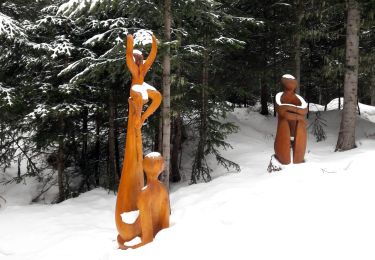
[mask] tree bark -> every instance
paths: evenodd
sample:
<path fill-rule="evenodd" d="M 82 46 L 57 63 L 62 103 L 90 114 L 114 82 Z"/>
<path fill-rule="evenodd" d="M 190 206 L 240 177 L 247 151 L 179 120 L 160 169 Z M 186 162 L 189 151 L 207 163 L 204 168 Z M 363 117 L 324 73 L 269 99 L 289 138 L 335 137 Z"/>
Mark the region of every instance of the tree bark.
<path fill-rule="evenodd" d="M 338 110 L 341 110 L 341 87 L 339 83 L 337 86 L 338 105 Z"/>
<path fill-rule="evenodd" d="M 66 197 L 65 198 L 64 172 L 64 137 L 63 132 L 64 134 L 65 125 L 63 117 L 60 114 L 59 119 L 59 125 L 61 132 L 58 138 L 58 148 L 57 163 L 58 179 L 58 183 L 59 193 L 58 202 L 60 202 L 64 201 Z"/>
<path fill-rule="evenodd" d="M 375 106 L 375 76 L 374 73 L 371 79 L 371 105 L 374 106 Z"/>
<path fill-rule="evenodd" d="M 201 102 L 200 121 L 199 136 L 199 140 L 197 150 L 195 156 L 192 172 L 191 179 L 191 183 L 197 183 L 197 181 L 201 176 L 205 180 L 209 181 L 210 177 L 208 173 L 205 173 L 204 167 L 202 163 L 205 159 L 205 154 L 204 154 L 207 137 L 207 118 L 208 120 L 207 110 L 208 100 L 206 90 L 208 86 L 209 81 L 208 66 L 208 54 L 205 50 L 204 56 L 202 74 L 202 79 Z"/>
<path fill-rule="evenodd" d="M 113 190 L 117 189 L 116 185 L 116 181 L 117 171 L 116 166 L 115 145 L 115 121 L 114 123 L 115 115 L 115 108 L 114 97 L 114 93 L 113 89 L 110 90 L 109 103 L 109 122 L 108 143 L 108 155 L 109 171 L 108 175 L 109 181 L 109 188 Z"/>
<path fill-rule="evenodd" d="M 300 86 L 301 70 L 301 26 L 304 13 L 303 6 L 303 1 L 301 0 L 296 0 L 296 24 L 295 43 L 295 58 L 294 56 L 295 64 L 295 77 L 297 81 L 297 86 L 298 86 L 295 93 L 300 94 L 301 90 Z"/>
<path fill-rule="evenodd" d="M 268 92 L 267 83 L 266 85 L 265 80 L 262 81 L 261 77 L 259 81 L 260 85 L 261 91 L 261 112 L 259 112 L 263 115 L 269 115 L 268 106 Z"/>
<path fill-rule="evenodd" d="M 165 53 L 163 57 L 163 105 L 162 109 L 163 131 L 162 151 L 165 162 L 165 169 L 161 176 L 161 180 L 169 191 L 170 160 L 170 139 L 171 134 L 170 127 L 170 87 L 171 83 L 170 76 L 170 47 L 169 43 L 171 39 L 171 22 L 172 18 L 171 13 L 171 0 L 164 0 L 164 40 L 168 43 L 166 47 Z"/>
<path fill-rule="evenodd" d="M 96 117 L 96 126 L 95 133 L 96 131 L 95 142 L 95 180 L 95 184 L 97 188 L 100 184 L 100 144 L 100 121 L 99 114 L 97 114 Z"/>
<path fill-rule="evenodd" d="M 179 157 L 181 148 L 182 140 L 182 124 L 183 122 L 181 117 L 178 113 L 177 115 L 173 121 L 173 141 L 171 157 L 171 181 L 174 182 L 179 182 L 181 179 L 179 164 Z"/>
<path fill-rule="evenodd" d="M 358 2 L 354 0 L 349 0 L 348 4 L 347 25 L 346 48 L 346 68 L 344 84 L 344 105 L 343 109 L 339 135 L 336 147 L 336 151 L 343 151 L 355 148 L 356 147 L 355 140 L 356 113 L 357 103 L 358 78 L 359 48 L 359 38 L 360 18 L 360 14 Z"/>
<path fill-rule="evenodd" d="M 90 175 L 87 168 L 87 157 L 88 137 L 88 110 L 86 106 L 83 110 L 82 117 L 82 141 L 81 160 L 81 172 L 82 172 L 85 179 L 84 181 L 86 185 L 87 190 L 90 190 L 89 175 Z"/>
<path fill-rule="evenodd" d="M 118 120 L 117 122 L 118 116 L 118 108 L 117 110 L 118 104 L 118 94 L 116 90 L 115 89 L 114 104 L 114 132 L 115 150 L 115 158 L 116 170 L 117 178 L 120 179 L 121 177 L 120 158 L 119 143 L 119 139 Z"/>

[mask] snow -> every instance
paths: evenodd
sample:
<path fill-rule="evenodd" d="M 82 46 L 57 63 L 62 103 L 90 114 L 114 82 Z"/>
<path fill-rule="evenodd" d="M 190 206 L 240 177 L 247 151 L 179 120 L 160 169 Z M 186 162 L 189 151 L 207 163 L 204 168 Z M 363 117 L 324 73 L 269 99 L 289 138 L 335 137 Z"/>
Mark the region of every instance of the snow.
<path fill-rule="evenodd" d="M 136 237 L 130 241 L 124 243 L 126 247 L 127 246 L 133 246 L 138 244 L 142 242 L 140 237 L 136 236 L 138 237 Z"/>
<path fill-rule="evenodd" d="M 104 32 L 106 33 L 103 33 L 95 35 L 84 42 L 83 45 L 85 46 L 89 45 L 94 46 L 96 42 L 101 42 L 108 32 Z"/>
<path fill-rule="evenodd" d="M 202 54 L 205 49 L 204 47 L 199 45 L 191 44 L 192 45 L 187 45 L 183 47 L 184 50 L 194 55 L 200 56 L 201 54 L 202 56 Z"/>
<path fill-rule="evenodd" d="M 152 86 L 144 82 L 142 85 L 136 84 L 131 87 L 132 90 L 136 92 L 138 92 L 142 95 L 142 99 L 144 100 L 148 100 L 148 94 L 147 90 L 151 90 L 156 91 L 156 89 Z"/>
<path fill-rule="evenodd" d="M 0 213 L 0 258 L 15 260 L 34 259 L 44 260 L 75 259 L 110 260 L 125 259 L 252 259 L 263 260 L 267 259 L 310 260 L 354 259 L 369 260 L 375 259 L 375 211 L 373 207 L 375 196 L 373 162 L 375 155 L 375 121 L 367 119 L 365 115 L 374 115 L 375 107 L 360 105 L 362 115 L 358 116 L 356 134 L 358 148 L 345 152 L 334 152 L 340 120 L 341 111 L 335 110 L 320 113 L 327 120 L 327 140 L 317 143 L 309 132 L 306 163 L 285 165 L 281 171 L 267 173 L 267 167 L 273 154 L 273 145 L 277 121 L 273 116 L 265 117 L 254 111 L 244 108 L 236 108 L 226 119 L 240 126 L 240 132 L 230 135 L 228 141 L 234 146 L 233 150 L 223 151 L 223 155 L 241 165 L 241 173 L 229 173 L 211 163 L 215 170 L 212 182 L 193 185 L 180 184 L 172 187 L 171 196 L 171 227 L 159 232 L 153 242 L 137 249 L 117 250 L 117 233 L 114 220 L 115 195 L 102 189 L 96 189 L 59 204 L 51 205 L 35 204 L 20 206 L 16 199 L 18 194 L 0 185 L 0 193 L 7 201 L 7 206 Z M 187 173 L 191 168 L 191 163 L 187 162 L 183 164 Z M 17 186 L 29 187 L 21 183 Z"/>
<path fill-rule="evenodd" d="M 57 11 L 57 15 L 64 16 L 73 17 L 78 16 L 81 12 L 86 11 L 89 13 L 93 11 L 98 5 L 99 4 L 104 2 L 104 0 L 69 0 L 69 1 L 61 5 L 60 6 Z"/>
<path fill-rule="evenodd" d="M 24 33 L 22 28 L 20 27 L 19 23 L 10 17 L 0 12 L 0 36 L 5 36 L 6 38 L 13 39 L 18 36 L 25 37 L 25 33 Z"/>
<path fill-rule="evenodd" d="M 218 38 L 213 39 L 213 41 L 218 43 L 227 44 L 236 45 L 234 44 L 245 45 L 246 43 L 246 42 L 238 40 L 234 38 L 224 37 L 225 36 L 221 36 Z"/>
<path fill-rule="evenodd" d="M 10 93 L 14 90 L 13 88 L 5 87 L 3 86 L 1 82 L 0 83 L 0 98 L 2 94 L 3 95 L 4 95 L 3 99 L 8 106 L 11 106 L 13 103 L 12 98 L 12 94 Z"/>
<path fill-rule="evenodd" d="M 290 79 L 295 79 L 295 77 L 290 74 L 285 74 L 281 77 L 283 78 Z"/>
<path fill-rule="evenodd" d="M 134 40 L 134 45 L 144 45 L 151 44 L 152 42 L 152 35 L 153 35 L 152 31 L 143 29 L 137 31 L 133 34 Z"/>
<path fill-rule="evenodd" d="M 126 212 L 122 213 L 121 216 L 123 222 L 129 224 L 133 224 L 135 222 L 139 215 L 139 210 L 134 210 L 136 211 Z"/>
<path fill-rule="evenodd" d="M 298 106 L 291 104 L 285 104 L 281 103 L 281 97 L 283 94 L 283 92 L 278 92 L 275 97 L 275 99 L 276 103 L 280 106 L 286 105 L 295 107 L 303 109 L 307 108 L 307 103 L 300 95 L 296 94 L 295 94 L 299 100 L 300 100 L 301 104 L 302 105 Z"/>
<path fill-rule="evenodd" d="M 145 157 L 150 158 L 156 158 L 161 157 L 161 154 L 158 152 L 152 152 L 148 153 Z"/>

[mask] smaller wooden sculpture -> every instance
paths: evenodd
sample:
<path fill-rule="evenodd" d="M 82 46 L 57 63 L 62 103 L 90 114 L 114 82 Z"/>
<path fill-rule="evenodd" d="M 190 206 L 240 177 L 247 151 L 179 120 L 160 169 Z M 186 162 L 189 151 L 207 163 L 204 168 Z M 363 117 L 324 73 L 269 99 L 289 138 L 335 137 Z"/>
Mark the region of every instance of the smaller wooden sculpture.
<path fill-rule="evenodd" d="M 144 187 L 140 193 L 137 200 L 137 205 L 139 212 L 139 216 L 133 224 L 126 224 L 126 238 L 124 239 L 119 235 L 117 239 L 120 249 L 137 248 L 148 243 L 152 242 L 157 233 L 161 230 L 169 227 L 169 221 L 170 209 L 168 192 L 164 184 L 159 181 L 158 177 L 164 169 L 164 159 L 159 153 L 153 152 L 147 155 L 146 155 L 143 161 L 143 168 L 147 177 L 147 186 Z M 138 236 L 141 236 L 141 242 L 135 245 L 126 245 L 126 242 L 132 240 Z"/>
<path fill-rule="evenodd" d="M 287 164 L 291 163 L 290 148 L 291 146 L 293 150 L 293 163 L 300 163 L 304 162 L 304 156 L 306 148 L 307 138 L 305 116 L 308 110 L 306 101 L 300 96 L 295 93 L 295 90 L 297 86 L 297 82 L 292 75 L 287 74 L 282 77 L 281 81 L 283 88 L 283 92 L 279 92 L 276 96 L 276 110 L 278 114 L 278 121 L 277 130 L 274 147 L 277 160 L 283 164 Z"/>

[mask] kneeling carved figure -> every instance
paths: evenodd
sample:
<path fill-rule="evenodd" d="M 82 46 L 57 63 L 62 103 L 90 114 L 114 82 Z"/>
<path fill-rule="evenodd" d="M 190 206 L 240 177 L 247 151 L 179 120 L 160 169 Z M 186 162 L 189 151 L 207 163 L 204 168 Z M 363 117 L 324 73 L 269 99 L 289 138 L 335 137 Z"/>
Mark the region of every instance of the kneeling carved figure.
<path fill-rule="evenodd" d="M 117 239 L 120 249 L 137 248 L 146 244 L 152 242 L 157 233 L 161 230 L 169 227 L 170 204 L 168 192 L 164 184 L 159 181 L 158 177 L 164 169 L 164 159 L 158 152 L 153 152 L 147 155 L 146 155 L 143 161 L 143 168 L 146 174 L 147 180 L 147 185 L 143 187 L 137 198 L 137 206 L 138 210 L 131 212 L 125 212 L 124 215 L 136 213 L 136 217 L 131 221 L 124 219 L 128 216 L 122 216 L 123 220 L 121 223 L 117 223 L 119 232 Z M 126 243 L 138 237 L 142 238 L 140 242 L 135 244 Z"/>
<path fill-rule="evenodd" d="M 295 93 L 295 90 L 297 86 L 297 82 L 293 76 L 288 74 L 283 75 L 281 80 L 283 91 L 278 93 L 275 98 L 276 100 L 276 109 L 278 116 L 278 120 L 277 131 L 274 146 L 276 158 L 281 164 L 288 164 L 291 162 L 290 149 L 292 146 L 293 154 L 293 163 L 304 163 L 304 157 L 307 141 L 307 136 L 305 116 L 308 111 L 306 102 L 302 97 Z"/>

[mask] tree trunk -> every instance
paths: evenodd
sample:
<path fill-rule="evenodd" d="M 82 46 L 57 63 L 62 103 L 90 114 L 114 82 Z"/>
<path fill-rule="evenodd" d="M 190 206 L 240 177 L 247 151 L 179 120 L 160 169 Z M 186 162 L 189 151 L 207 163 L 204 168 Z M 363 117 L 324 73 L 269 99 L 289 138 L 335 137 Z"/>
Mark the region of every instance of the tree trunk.
<path fill-rule="evenodd" d="M 179 114 L 174 118 L 173 123 L 173 141 L 171 157 L 171 181 L 174 182 L 179 182 L 181 179 L 181 177 L 179 169 L 179 156 L 181 148 L 182 140 L 182 124 L 183 122 L 181 117 Z"/>
<path fill-rule="evenodd" d="M 171 85 L 170 76 L 170 47 L 169 43 L 171 39 L 171 19 L 172 21 L 171 12 L 171 0 L 164 0 L 164 39 L 167 44 L 163 58 L 163 105 L 162 109 L 163 131 L 163 147 L 162 151 L 165 162 L 165 169 L 161 176 L 161 180 L 169 191 L 170 158 L 170 134 L 171 136 L 170 127 L 170 83 Z"/>
<path fill-rule="evenodd" d="M 301 90 L 300 84 L 301 72 L 301 25 L 304 13 L 303 6 L 303 1 L 301 0 L 296 0 L 296 27 L 297 25 L 295 36 L 295 58 L 294 56 L 295 62 L 295 77 L 297 81 L 297 86 L 298 86 L 295 93 L 300 94 Z"/>
<path fill-rule="evenodd" d="M 374 106 L 375 106 L 375 76 L 373 73 L 371 80 L 371 105 Z"/>
<path fill-rule="evenodd" d="M 96 131 L 95 142 L 95 180 L 95 184 L 97 188 L 100 184 L 100 144 L 100 121 L 98 113 L 96 116 L 96 126 L 95 133 Z"/>
<path fill-rule="evenodd" d="M 109 170 L 108 175 L 109 181 L 108 181 L 110 189 L 115 190 L 117 189 L 116 184 L 117 169 L 116 168 L 115 147 L 115 125 L 114 121 L 115 117 L 115 108 L 114 97 L 114 93 L 113 89 L 110 90 L 109 103 L 109 122 L 108 143 L 108 156 Z"/>
<path fill-rule="evenodd" d="M 303 1 L 301 0 L 296 0 L 296 19 L 297 19 L 296 23 L 297 29 L 296 27 L 296 32 L 294 36 L 294 45 L 295 51 L 294 55 L 295 75 L 297 82 L 297 86 L 298 86 L 295 93 L 300 94 L 301 90 L 301 84 L 300 86 L 301 80 L 301 27 L 303 15 Z"/>
<path fill-rule="evenodd" d="M 261 91 L 261 112 L 259 112 L 263 115 L 269 115 L 268 106 L 268 92 L 267 83 L 266 85 L 265 80 L 262 81 L 261 77 L 259 81 L 260 85 Z"/>
<path fill-rule="evenodd" d="M 62 116 L 60 114 L 59 119 L 59 124 L 61 132 L 58 138 L 58 148 L 57 163 L 58 179 L 58 183 L 59 193 L 58 202 L 60 202 L 64 201 L 66 197 L 65 198 L 64 172 L 64 134 L 63 136 L 65 125 L 64 120 Z"/>
<path fill-rule="evenodd" d="M 341 88 L 339 83 L 337 86 L 338 103 L 338 110 L 341 110 Z"/>
<path fill-rule="evenodd" d="M 81 168 L 81 172 L 82 172 L 85 179 L 84 182 L 86 185 L 87 190 L 91 190 L 90 189 L 89 179 L 90 175 L 87 168 L 87 157 L 88 137 L 88 110 L 86 106 L 83 110 L 82 117 L 82 141 L 81 160 L 81 164 L 80 162 Z"/>
<path fill-rule="evenodd" d="M 118 120 L 118 108 L 117 110 L 118 104 L 118 94 L 116 90 L 115 89 L 114 104 L 114 132 L 115 150 L 115 158 L 116 170 L 117 178 L 120 179 L 121 177 L 120 159 L 119 142 L 119 138 L 118 123 L 117 118 Z"/>
<path fill-rule="evenodd" d="M 198 146 L 196 152 L 192 169 L 191 183 L 197 183 L 197 180 L 202 176 L 205 181 L 209 181 L 210 177 L 209 173 L 202 163 L 205 161 L 205 148 L 207 137 L 207 118 L 208 120 L 207 110 L 208 100 L 206 90 L 208 86 L 209 81 L 208 80 L 209 75 L 208 74 L 208 53 L 206 52 L 204 53 L 203 68 L 202 79 L 201 102 L 200 120 L 199 139 Z"/>
<path fill-rule="evenodd" d="M 355 148 L 356 147 L 355 140 L 356 113 L 357 101 L 358 77 L 359 44 L 360 11 L 358 3 L 354 0 L 350 0 L 348 4 L 347 25 L 346 48 L 346 68 L 344 84 L 344 105 L 343 109 L 339 135 L 336 147 L 336 151 L 343 151 Z"/>

